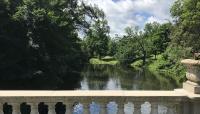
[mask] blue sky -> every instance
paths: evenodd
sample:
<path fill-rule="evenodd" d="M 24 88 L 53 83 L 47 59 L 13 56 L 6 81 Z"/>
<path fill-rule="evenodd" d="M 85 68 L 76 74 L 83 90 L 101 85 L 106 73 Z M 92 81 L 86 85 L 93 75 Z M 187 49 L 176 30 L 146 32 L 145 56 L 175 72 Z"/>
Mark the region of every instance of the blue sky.
<path fill-rule="evenodd" d="M 105 12 L 106 16 L 106 18 L 111 29 L 111 31 L 110 35 L 113 36 L 116 34 L 123 35 L 125 27 L 130 26 L 139 26 L 141 30 L 142 29 L 146 23 L 150 23 L 155 21 L 160 23 L 164 23 L 168 21 L 168 20 L 172 20 L 171 16 L 170 15 L 170 8 L 172 4 L 173 4 L 175 0 L 83 0 L 88 4 L 94 5 L 95 4 Z"/>

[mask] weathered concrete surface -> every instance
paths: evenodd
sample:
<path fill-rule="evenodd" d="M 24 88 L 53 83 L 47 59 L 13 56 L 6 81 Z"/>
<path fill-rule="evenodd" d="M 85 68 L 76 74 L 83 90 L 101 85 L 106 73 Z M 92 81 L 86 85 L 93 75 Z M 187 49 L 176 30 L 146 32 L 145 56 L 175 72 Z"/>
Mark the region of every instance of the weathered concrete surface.
<path fill-rule="evenodd" d="M 0 103 L 1 105 L 5 103 L 11 104 L 12 105 L 16 108 L 20 104 L 24 102 L 31 105 L 33 110 L 33 112 L 37 111 L 35 107 L 36 107 L 38 103 L 43 102 L 48 105 L 51 104 L 55 105 L 58 102 L 62 102 L 70 106 L 67 106 L 72 108 L 72 107 L 75 102 L 79 102 L 87 106 L 93 101 L 100 104 L 105 108 L 106 108 L 106 104 L 110 102 L 110 101 L 114 101 L 119 105 L 117 106 L 123 107 L 123 105 L 129 102 L 135 103 L 134 104 L 134 106 L 137 107 L 140 112 L 140 106 L 146 102 L 150 102 L 153 106 L 151 107 L 153 111 L 158 110 L 156 106 L 161 105 L 167 106 L 170 110 L 168 111 L 176 110 L 176 113 L 168 113 L 171 114 L 200 114 L 200 95 L 189 92 L 183 89 L 177 89 L 173 91 L 0 91 Z M 121 110 L 120 108 L 121 112 L 123 112 L 122 108 Z M 87 113 L 88 109 L 86 109 Z"/>
<path fill-rule="evenodd" d="M 200 85 L 197 84 L 189 81 L 185 82 L 183 84 L 183 89 L 188 91 L 192 93 L 199 94 L 200 94 Z"/>
<path fill-rule="evenodd" d="M 147 97 L 168 96 L 186 96 L 186 94 L 180 93 L 176 91 L 114 91 L 110 90 L 100 91 L 87 91 L 82 90 L 84 91 L 0 91 L 0 97 L 13 97 L 22 96 L 26 97 L 31 96 L 124 96 L 122 97 L 127 96 L 143 97 Z"/>
<path fill-rule="evenodd" d="M 181 61 L 182 64 L 186 64 L 195 65 L 200 65 L 200 60 L 189 59 L 185 59 Z"/>
<path fill-rule="evenodd" d="M 186 78 L 189 80 L 184 83 L 183 84 L 183 89 L 187 90 L 188 91 L 196 94 L 200 94 L 200 60 L 187 59 L 183 60 L 181 62 L 185 67 L 186 65 Z"/>

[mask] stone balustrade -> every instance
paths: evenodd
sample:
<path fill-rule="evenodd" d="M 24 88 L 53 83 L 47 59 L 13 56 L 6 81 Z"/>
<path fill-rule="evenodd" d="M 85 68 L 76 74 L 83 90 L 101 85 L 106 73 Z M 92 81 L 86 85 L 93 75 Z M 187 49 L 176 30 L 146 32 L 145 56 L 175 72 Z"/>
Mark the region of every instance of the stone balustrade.
<path fill-rule="evenodd" d="M 200 95 L 191 93 L 186 91 L 182 89 L 177 89 L 173 91 L 0 91 L 0 114 L 59 114 L 200 114 Z"/>
<path fill-rule="evenodd" d="M 183 83 L 183 89 L 176 89 L 173 91 L 0 91 L 0 114 L 200 114 L 200 60 L 194 60 L 186 59 L 181 62 L 186 66 L 187 71 L 186 76 L 188 80 L 187 82 Z"/>

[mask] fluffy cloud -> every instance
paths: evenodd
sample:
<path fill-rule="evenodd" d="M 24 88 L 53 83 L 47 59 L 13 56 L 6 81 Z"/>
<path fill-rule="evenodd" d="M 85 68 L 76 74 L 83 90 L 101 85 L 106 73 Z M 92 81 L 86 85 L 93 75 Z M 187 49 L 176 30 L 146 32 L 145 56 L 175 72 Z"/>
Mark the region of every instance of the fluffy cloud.
<path fill-rule="evenodd" d="M 88 4 L 94 5 L 95 4 L 99 6 L 99 8 L 103 9 L 107 17 L 108 23 L 111 29 L 111 36 L 113 36 L 116 34 L 123 35 L 124 33 L 124 28 L 128 26 L 138 26 L 142 29 L 146 23 L 157 21 L 157 22 L 162 23 L 166 22 L 169 20 L 171 20 L 170 13 L 170 8 L 173 3 L 176 0 L 83 0 Z"/>

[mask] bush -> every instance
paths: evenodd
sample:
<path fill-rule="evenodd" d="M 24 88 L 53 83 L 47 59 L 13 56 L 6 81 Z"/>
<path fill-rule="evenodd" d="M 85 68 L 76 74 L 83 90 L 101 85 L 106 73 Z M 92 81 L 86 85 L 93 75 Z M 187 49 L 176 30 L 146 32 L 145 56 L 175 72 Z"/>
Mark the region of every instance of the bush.
<path fill-rule="evenodd" d="M 135 68 L 142 67 L 143 65 L 143 61 L 141 60 L 139 60 L 134 62 L 130 65 Z"/>

